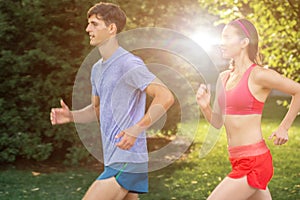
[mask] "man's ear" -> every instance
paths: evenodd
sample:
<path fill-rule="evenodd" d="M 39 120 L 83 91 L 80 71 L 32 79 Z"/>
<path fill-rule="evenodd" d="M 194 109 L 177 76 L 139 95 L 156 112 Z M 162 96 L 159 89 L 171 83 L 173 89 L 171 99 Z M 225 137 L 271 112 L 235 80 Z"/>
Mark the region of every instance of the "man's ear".
<path fill-rule="evenodd" d="M 115 23 L 111 23 L 108 28 L 109 28 L 109 32 L 110 34 L 114 34 L 115 33 L 116 35 L 117 31 L 117 27 Z"/>
<path fill-rule="evenodd" d="M 246 48 L 248 46 L 250 42 L 249 38 L 244 38 L 241 42 L 243 48 Z"/>

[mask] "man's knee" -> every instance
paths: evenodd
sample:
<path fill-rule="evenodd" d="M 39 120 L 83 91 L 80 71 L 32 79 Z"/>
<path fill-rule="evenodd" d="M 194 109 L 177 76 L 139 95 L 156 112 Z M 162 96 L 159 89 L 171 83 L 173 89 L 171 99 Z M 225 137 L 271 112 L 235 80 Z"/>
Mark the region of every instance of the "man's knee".
<path fill-rule="evenodd" d="M 138 194 L 136 193 L 129 193 L 125 196 L 124 200 L 138 200 Z"/>

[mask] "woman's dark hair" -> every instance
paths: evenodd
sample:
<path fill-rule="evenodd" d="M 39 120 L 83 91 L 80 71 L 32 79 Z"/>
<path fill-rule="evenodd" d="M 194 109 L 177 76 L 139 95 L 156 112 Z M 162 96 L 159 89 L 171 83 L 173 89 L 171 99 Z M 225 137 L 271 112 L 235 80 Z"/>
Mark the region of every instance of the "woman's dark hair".
<path fill-rule="evenodd" d="M 235 20 L 230 22 L 228 25 L 235 27 L 237 31 L 237 34 L 242 38 L 248 38 L 249 40 L 249 44 L 247 49 L 248 51 L 249 59 L 253 62 L 258 65 L 261 65 L 261 61 L 259 53 L 258 42 L 259 40 L 258 33 L 254 25 L 249 21 L 245 19 L 237 19 Z"/>
<path fill-rule="evenodd" d="M 93 15 L 96 15 L 97 18 L 102 20 L 105 22 L 106 26 L 108 26 L 113 23 L 116 25 L 117 29 L 117 33 L 121 32 L 123 29 L 126 23 L 126 15 L 125 13 L 119 6 L 112 3 L 109 3 L 101 2 L 96 4 L 88 10 L 87 14 L 87 18 L 89 18 Z"/>

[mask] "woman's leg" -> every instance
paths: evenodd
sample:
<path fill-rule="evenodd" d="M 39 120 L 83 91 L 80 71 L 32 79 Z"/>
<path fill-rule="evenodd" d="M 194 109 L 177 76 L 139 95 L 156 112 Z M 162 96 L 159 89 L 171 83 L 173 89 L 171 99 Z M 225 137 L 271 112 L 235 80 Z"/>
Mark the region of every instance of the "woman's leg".
<path fill-rule="evenodd" d="M 272 198 L 268 188 L 265 190 L 258 190 L 249 198 L 247 199 L 250 200 L 272 200 Z"/>
<path fill-rule="evenodd" d="M 226 177 L 214 190 L 208 198 L 208 200 L 246 200 L 255 193 L 258 189 L 256 189 L 248 185 L 247 179 L 247 175 L 243 177 L 238 179 L 229 178 L 231 177 Z"/>
<path fill-rule="evenodd" d="M 90 187 L 83 198 L 83 200 L 123 200 L 124 198 L 128 193 L 128 191 L 120 186 L 116 180 L 115 177 L 111 177 L 111 178 L 100 180 L 96 180 Z"/>

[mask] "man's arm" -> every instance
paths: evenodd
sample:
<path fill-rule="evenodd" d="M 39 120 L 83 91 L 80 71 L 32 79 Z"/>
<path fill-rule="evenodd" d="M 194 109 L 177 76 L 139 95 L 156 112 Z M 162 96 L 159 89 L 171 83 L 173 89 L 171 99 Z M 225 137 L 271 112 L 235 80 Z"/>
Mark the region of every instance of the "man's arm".
<path fill-rule="evenodd" d="M 160 80 L 156 78 L 145 90 L 147 94 L 153 98 L 152 102 L 143 118 L 135 125 L 125 130 L 121 131 L 115 138 L 119 138 L 123 137 L 121 141 L 117 144 L 118 147 L 125 150 L 129 149 L 133 146 L 137 136 L 143 131 L 145 130 L 155 123 L 159 118 L 163 116 L 172 105 L 174 102 L 174 98 L 172 94 L 169 90 Z"/>
<path fill-rule="evenodd" d="M 63 100 L 60 101 L 61 107 L 62 108 L 52 108 L 50 114 L 50 120 L 52 125 L 62 124 L 67 123 L 73 122 L 78 123 L 86 123 L 96 121 L 99 119 L 99 115 L 100 99 L 98 96 L 92 96 L 91 100 L 91 104 L 82 109 L 73 111 L 70 111 L 69 107 L 65 104 Z"/>
<path fill-rule="evenodd" d="M 174 99 L 173 95 L 170 91 L 160 80 L 156 78 L 146 89 L 146 91 L 147 95 L 151 96 L 153 99 L 150 106 L 149 106 L 148 110 L 144 116 L 137 124 L 140 127 L 144 130 L 148 128 L 153 125 L 156 121 L 160 119 L 174 103 Z"/>

